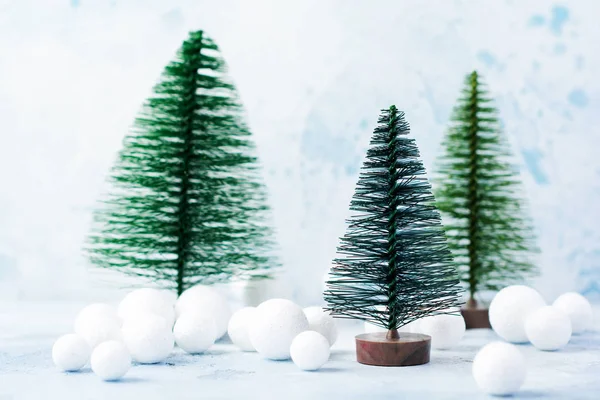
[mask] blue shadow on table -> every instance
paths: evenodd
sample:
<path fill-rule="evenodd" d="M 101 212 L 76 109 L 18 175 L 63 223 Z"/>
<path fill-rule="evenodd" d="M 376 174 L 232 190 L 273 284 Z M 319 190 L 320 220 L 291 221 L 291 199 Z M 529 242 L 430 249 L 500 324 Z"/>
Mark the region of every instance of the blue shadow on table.
<path fill-rule="evenodd" d="M 93 373 L 90 367 L 86 367 L 76 371 L 69 371 L 61 372 L 65 375 L 77 375 Z"/>
<path fill-rule="evenodd" d="M 126 376 L 118 380 L 109 381 L 105 381 L 105 383 L 110 384 L 115 384 L 113 385 L 120 384 L 138 383 L 142 383 L 149 382 L 147 381 L 149 380 L 138 377 L 128 377 Z"/>

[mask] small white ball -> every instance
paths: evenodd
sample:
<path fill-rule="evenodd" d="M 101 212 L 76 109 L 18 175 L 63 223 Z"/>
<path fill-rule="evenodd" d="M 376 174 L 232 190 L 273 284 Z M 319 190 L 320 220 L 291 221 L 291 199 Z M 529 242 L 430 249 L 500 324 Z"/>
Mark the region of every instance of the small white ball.
<path fill-rule="evenodd" d="M 521 285 L 513 285 L 500 290 L 496 295 L 490 305 L 489 310 L 489 317 L 490 323 L 493 329 L 500 337 L 509 342 L 518 343 L 525 343 L 528 341 L 525 329 L 525 321 L 529 314 L 546 305 L 545 301 L 537 291 L 529 287 Z"/>
<path fill-rule="evenodd" d="M 319 369 L 322 366 L 328 361 L 330 354 L 330 344 L 325 336 L 315 331 L 306 331 L 297 335 L 293 340 L 290 348 L 290 352 L 292 360 L 300 369 L 310 371 Z"/>
<path fill-rule="evenodd" d="M 320 307 L 315 306 L 313 307 L 308 307 L 303 309 L 309 323 L 309 330 L 315 331 L 320 333 L 327 338 L 331 347 L 337 341 L 338 333 L 334 318 Z"/>
<path fill-rule="evenodd" d="M 554 301 L 553 306 L 564 312 L 571 320 L 572 331 L 574 334 L 583 332 L 591 327 L 593 320 L 593 310 L 588 300 L 583 296 L 578 293 L 572 292 L 568 292 L 560 296 Z"/>
<path fill-rule="evenodd" d="M 150 364 L 161 362 L 169 356 L 173 349 L 174 345 L 174 337 L 170 327 L 164 318 L 150 313 L 140 315 L 135 318 L 131 318 L 125 321 L 123 325 L 123 340 L 133 359 L 139 363 Z"/>
<path fill-rule="evenodd" d="M 90 347 L 84 338 L 76 334 L 66 334 L 57 339 L 52 348 L 52 358 L 55 365 L 62 371 L 75 371 L 79 370 L 85 366 L 89 360 L 91 351 Z"/>
<path fill-rule="evenodd" d="M 250 340 L 249 333 L 249 327 L 254 322 L 256 315 L 256 307 L 245 307 L 233 313 L 228 325 L 228 334 L 233 344 L 242 350 L 250 352 L 255 350 Z"/>
<path fill-rule="evenodd" d="M 186 311 L 195 311 L 211 315 L 215 320 L 217 327 L 217 339 L 221 338 L 227 331 L 229 320 L 231 316 L 231 310 L 226 298 L 217 290 L 211 287 L 202 285 L 196 285 L 183 292 L 177 301 L 175 308 L 177 317 Z"/>
<path fill-rule="evenodd" d="M 111 381 L 121 379 L 127 372 L 131 365 L 131 357 L 126 347 L 122 342 L 116 341 L 106 341 L 97 346 L 92 353 L 90 362 L 92 371 L 102 379 L 106 381 Z"/>
<path fill-rule="evenodd" d="M 74 327 L 75 333 L 82 329 L 82 326 L 87 324 L 89 320 L 100 319 L 113 319 L 119 323 L 121 322 L 117 314 L 116 308 L 108 304 L 104 303 L 93 303 L 83 308 L 78 314 L 75 320 Z"/>
<path fill-rule="evenodd" d="M 525 328 L 528 339 L 537 349 L 550 351 L 560 349 L 567 345 L 571 337 L 571 322 L 568 316 L 559 309 L 553 306 L 544 306 L 529 315 L 525 323 Z"/>
<path fill-rule="evenodd" d="M 184 312 L 177 320 L 173 329 L 173 332 L 176 344 L 184 351 L 191 354 L 198 354 L 204 352 L 213 345 L 217 337 L 217 328 L 214 318 L 210 315 L 206 315 L 195 312 Z"/>
<path fill-rule="evenodd" d="M 307 330 L 309 326 L 307 318 L 301 308 L 290 300 L 280 299 L 270 299 L 260 304 L 256 309 L 256 318 L 254 322 L 250 327 L 249 334 L 252 345 L 260 355 L 267 359 L 280 360 L 285 360 L 290 358 L 290 346 L 294 338 L 300 333 Z"/>
<path fill-rule="evenodd" d="M 477 354 L 474 359 L 472 369 L 473 375 L 477 384 L 482 390 L 491 395 L 504 396 L 513 394 L 518 391 L 524 382 L 526 375 L 526 370 L 525 359 L 517 347 L 511 344 L 497 341 L 484 346 Z"/>
<path fill-rule="evenodd" d="M 121 328 L 119 319 L 103 316 L 98 316 L 94 318 L 88 318 L 80 320 L 76 325 L 75 333 L 79 335 L 85 339 L 92 350 L 98 345 L 103 342 L 111 340 L 121 340 L 122 337 L 121 332 Z"/>
<path fill-rule="evenodd" d="M 128 319 L 133 318 L 140 314 L 153 313 L 158 315 L 164 318 L 171 328 L 175 320 L 175 311 L 173 307 L 173 302 L 166 291 L 152 288 L 141 288 L 128 293 L 120 303 L 118 307 L 118 315 L 124 322 Z"/>
<path fill-rule="evenodd" d="M 457 345 L 464 336 L 466 328 L 464 318 L 460 315 L 441 314 L 426 317 L 420 320 L 419 327 L 413 331 L 417 333 L 422 333 L 431 336 L 431 346 L 435 349 L 449 349 Z"/>

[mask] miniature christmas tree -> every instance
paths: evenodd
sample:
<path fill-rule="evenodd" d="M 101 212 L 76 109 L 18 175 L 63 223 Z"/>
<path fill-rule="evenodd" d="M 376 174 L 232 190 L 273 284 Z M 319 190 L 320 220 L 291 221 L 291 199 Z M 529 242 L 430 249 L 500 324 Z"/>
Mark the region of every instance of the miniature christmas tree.
<path fill-rule="evenodd" d="M 224 77 L 225 65 L 214 42 L 201 31 L 191 33 L 178 52 L 175 60 L 168 64 L 151 97 L 147 100 L 127 137 L 112 173 L 113 190 L 97 214 L 87 250 L 93 264 L 148 278 L 164 286 L 176 289 L 178 294 L 197 283 L 209 284 L 234 278 L 265 278 L 276 264 L 272 254 L 271 231 L 267 225 L 268 213 L 267 200 L 250 132 L 245 124 L 234 86 Z"/>
<path fill-rule="evenodd" d="M 443 215 L 450 248 L 459 269 L 460 277 L 469 290 L 468 308 L 476 308 L 475 296 L 479 291 L 496 290 L 510 284 L 520 282 L 535 270 L 530 257 L 536 251 L 534 234 L 529 219 L 524 216 L 523 204 L 517 170 L 509 164 L 510 153 L 509 144 L 502 134 L 497 112 L 479 75 L 475 71 L 467 76 L 464 89 L 452 116 L 450 128 L 444 141 L 445 153 L 438 163 L 436 193 L 437 205 Z M 488 326 L 484 320 L 482 326 Z"/>
<path fill-rule="evenodd" d="M 387 110 L 383 110 L 372 138 L 350 207 L 355 213 L 348 221 L 349 227 L 338 248 L 338 258 L 334 260 L 324 297 L 332 314 L 337 317 L 362 319 L 389 331 L 381 337 L 357 335 L 357 354 L 359 362 L 378 365 L 414 365 L 429 361 L 429 336 L 399 333 L 399 328 L 422 317 L 437 313 L 442 313 L 459 304 L 460 288 L 432 192 L 414 139 L 408 137 L 409 127 L 402 113 L 392 106 Z M 408 358 L 396 359 L 405 350 L 380 347 L 386 342 L 392 346 L 408 345 Z M 417 352 L 409 347 L 416 342 L 422 342 L 422 348 Z M 364 351 L 381 353 L 369 358 Z M 382 360 L 381 355 L 389 354 L 392 359 Z"/>

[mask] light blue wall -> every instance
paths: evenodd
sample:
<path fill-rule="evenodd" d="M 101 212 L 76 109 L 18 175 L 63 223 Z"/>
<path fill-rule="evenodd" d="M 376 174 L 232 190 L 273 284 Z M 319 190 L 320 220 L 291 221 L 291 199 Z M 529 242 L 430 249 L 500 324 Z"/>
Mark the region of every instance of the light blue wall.
<path fill-rule="evenodd" d="M 288 277 L 301 302 L 317 301 L 322 288 L 321 280 L 334 253 L 366 145 L 380 109 L 394 103 L 406 112 L 428 168 L 432 167 L 447 120 L 465 73 L 475 68 L 483 73 L 497 102 L 524 181 L 527 196 L 540 238 L 542 276 L 535 283 L 549 300 L 565 290 L 597 292 L 600 273 L 598 210 L 600 199 L 600 132 L 598 126 L 600 25 L 596 24 L 600 6 L 595 0 L 566 2 L 512 1 L 397 0 L 361 1 L 158 1 L 40 0 L 8 3 L 0 13 L 0 118 L 3 124 L 0 157 L 0 251 L 19 273 L 0 273 L 0 279 L 12 279 L 26 293 L 44 293 L 50 296 L 84 290 L 90 280 L 79 252 L 94 202 L 103 189 L 105 175 L 128 127 L 161 70 L 190 29 L 207 29 L 221 46 L 246 107 L 263 162 Z"/>

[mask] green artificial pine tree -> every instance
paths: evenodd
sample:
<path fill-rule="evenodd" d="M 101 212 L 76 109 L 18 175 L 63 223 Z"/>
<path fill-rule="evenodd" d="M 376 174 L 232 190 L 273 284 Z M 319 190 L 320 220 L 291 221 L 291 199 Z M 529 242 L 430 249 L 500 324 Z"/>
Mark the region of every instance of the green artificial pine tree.
<path fill-rule="evenodd" d="M 354 214 L 348 221 L 349 227 L 338 248 L 338 257 L 334 260 L 324 297 L 332 314 L 336 317 L 361 319 L 388 330 L 388 339 L 398 338 L 398 328 L 425 316 L 437 313 L 444 313 L 459 304 L 460 286 L 446 242 L 440 216 L 434 204 L 434 198 L 414 139 L 408 137 L 409 127 L 402 113 L 393 106 L 382 112 L 372 138 L 350 207 Z"/>
<path fill-rule="evenodd" d="M 112 173 L 113 190 L 95 216 L 95 224 L 86 250 L 93 264 L 148 278 L 167 287 L 176 289 L 178 294 L 197 283 L 210 284 L 235 278 L 267 278 L 277 264 L 273 256 L 272 232 L 268 225 L 268 209 L 265 189 L 262 183 L 250 131 L 243 121 L 243 113 L 233 85 L 224 77 L 225 66 L 216 44 L 201 30 L 191 33 L 178 52 L 175 60 L 167 65 L 151 97 L 147 100 L 127 137 Z"/>
<path fill-rule="evenodd" d="M 468 288 L 470 297 L 467 305 L 471 308 L 476 307 L 475 295 L 481 291 L 500 289 L 508 284 L 520 282 L 535 269 L 530 257 L 536 250 L 535 239 L 530 220 L 524 216 L 523 204 L 517 170 L 508 162 L 511 155 L 509 145 L 502 133 L 497 111 L 494 107 L 485 86 L 477 72 L 473 72 L 466 77 L 464 89 L 452 116 L 450 127 L 443 143 L 445 153 L 438 163 L 438 169 L 435 180 L 437 205 L 443 215 L 450 248 L 459 269 L 461 279 Z"/>

